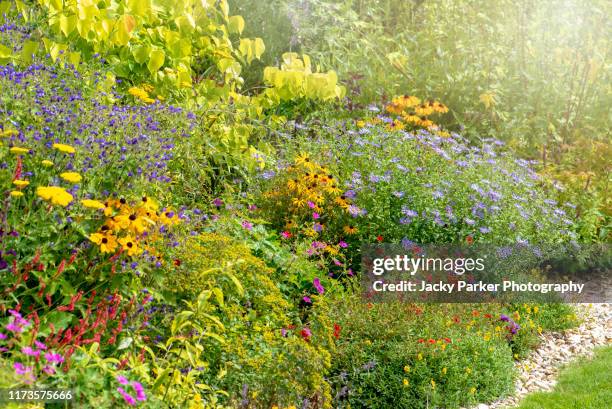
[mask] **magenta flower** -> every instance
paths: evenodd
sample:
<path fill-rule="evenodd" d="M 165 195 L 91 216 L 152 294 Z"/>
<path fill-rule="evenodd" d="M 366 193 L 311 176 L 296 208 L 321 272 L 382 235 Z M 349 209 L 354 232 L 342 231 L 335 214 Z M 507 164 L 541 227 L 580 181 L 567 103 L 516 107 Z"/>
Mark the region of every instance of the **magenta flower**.
<path fill-rule="evenodd" d="M 64 358 L 61 354 L 57 353 L 47 352 L 44 356 L 46 360 L 50 363 L 59 363 L 57 364 L 64 362 Z"/>
<path fill-rule="evenodd" d="M 136 399 L 140 401 L 145 401 L 146 399 L 146 394 L 145 394 L 143 386 L 139 382 L 133 381 L 131 384 L 134 389 L 136 393 Z"/>
<path fill-rule="evenodd" d="M 128 379 L 121 375 L 118 375 L 116 378 L 116 379 L 120 384 L 124 385 L 128 385 L 129 383 Z"/>
<path fill-rule="evenodd" d="M 128 405 L 133 406 L 136 404 L 136 400 L 130 395 L 122 388 L 118 386 L 117 390 L 122 396 Z"/>
<path fill-rule="evenodd" d="M 46 350 L 47 348 L 47 346 L 43 343 L 39 341 L 35 340 L 34 343 L 38 349 L 42 350 Z"/>
<path fill-rule="evenodd" d="M 313 201 L 308 201 L 307 204 L 309 208 L 314 209 L 316 207 L 315 203 L 311 202 Z"/>
<path fill-rule="evenodd" d="M 0 333 L 0 340 L 3 340 L 8 338 L 6 334 L 2 333 Z"/>
<path fill-rule="evenodd" d="M 313 212 L 312 215 L 313 219 L 315 219 L 315 220 L 320 218 L 320 217 L 319 213 L 315 212 Z"/>
<path fill-rule="evenodd" d="M 321 283 L 319 278 L 316 278 L 313 280 L 313 284 L 315 288 L 319 294 L 323 294 L 325 290 L 322 284 Z"/>
<path fill-rule="evenodd" d="M 347 248 L 348 246 L 348 245 L 345 241 L 341 241 L 338 243 L 339 247 L 343 248 Z"/>
<path fill-rule="evenodd" d="M 27 374 L 32 372 L 33 371 L 33 367 L 27 367 L 23 365 L 23 364 L 19 362 L 15 362 L 13 366 L 17 375 L 27 375 Z"/>
<path fill-rule="evenodd" d="M 50 375 L 54 375 L 56 371 L 55 370 L 54 368 L 48 365 L 45 365 L 42 370 L 46 373 Z"/>
<path fill-rule="evenodd" d="M 219 198 L 215 198 L 212 203 L 217 207 L 221 207 L 223 205 L 223 201 Z"/>
<path fill-rule="evenodd" d="M 22 353 L 28 356 L 36 357 L 37 359 L 40 355 L 40 351 L 39 350 L 35 350 L 31 347 L 30 346 L 26 346 L 21 349 L 21 351 Z"/>
<path fill-rule="evenodd" d="M 249 222 L 246 220 L 245 219 L 242 223 L 242 227 L 250 231 L 253 227 L 253 224 Z"/>
<path fill-rule="evenodd" d="M 312 304 L 312 301 L 310 297 L 306 296 L 304 296 L 303 299 L 303 301 L 309 304 Z"/>

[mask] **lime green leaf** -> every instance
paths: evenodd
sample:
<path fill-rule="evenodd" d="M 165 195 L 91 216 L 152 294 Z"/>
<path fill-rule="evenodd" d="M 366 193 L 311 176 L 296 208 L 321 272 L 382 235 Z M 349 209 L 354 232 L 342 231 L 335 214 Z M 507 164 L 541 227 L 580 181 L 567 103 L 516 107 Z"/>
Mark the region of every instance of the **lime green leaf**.
<path fill-rule="evenodd" d="M 141 45 L 133 47 L 132 52 L 133 58 L 134 56 L 135 61 L 141 64 L 145 63 L 149 58 L 150 53 L 152 48 L 148 45 Z"/>
<path fill-rule="evenodd" d="M 152 49 L 149 55 L 149 61 L 147 65 L 148 68 L 151 73 L 152 74 L 156 73 L 163 65 L 165 60 L 165 54 L 163 50 L 157 49 Z"/>
<path fill-rule="evenodd" d="M 244 17 L 237 15 L 229 18 L 228 23 L 228 29 L 230 33 L 241 34 L 244 29 L 245 25 Z"/>
<path fill-rule="evenodd" d="M 32 61 L 32 57 L 37 51 L 39 44 L 37 41 L 26 41 L 23 46 L 21 53 L 21 58 L 25 63 L 29 63 Z"/>

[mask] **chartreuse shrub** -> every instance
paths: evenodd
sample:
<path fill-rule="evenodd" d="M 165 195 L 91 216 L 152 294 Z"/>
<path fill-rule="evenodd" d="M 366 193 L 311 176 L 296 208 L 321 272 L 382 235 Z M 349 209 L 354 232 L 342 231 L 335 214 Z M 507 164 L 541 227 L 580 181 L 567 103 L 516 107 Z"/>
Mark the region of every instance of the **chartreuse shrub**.
<path fill-rule="evenodd" d="M 203 344 L 207 361 L 205 373 L 210 373 L 207 382 L 229 392 L 229 402 L 247 402 L 258 407 L 296 404 L 305 399 L 325 407 L 332 405 L 328 385 L 324 377 L 330 365 L 330 349 L 333 345 L 331 325 L 323 307 L 315 306 L 303 324 L 300 312 L 280 290 L 273 270 L 261 259 L 253 255 L 245 244 L 218 233 L 205 233 L 189 239 L 177 254 L 182 264 L 166 280 L 165 287 L 189 299 L 195 295 L 207 292 L 215 299 L 216 308 L 210 310 L 205 313 L 215 317 L 224 329 L 222 344 L 215 339 Z"/>
<path fill-rule="evenodd" d="M 46 41 L 46 47 L 53 59 L 57 58 L 62 50 L 67 50 L 70 44 L 75 44 L 77 52 L 89 58 L 96 53 L 102 54 L 108 61 L 116 75 L 137 82 L 154 82 L 166 91 L 176 91 L 192 87 L 194 78 L 198 79 L 198 92 L 205 98 L 217 98 L 227 94 L 243 81 L 240 76 L 243 65 L 261 56 L 265 49 L 262 39 L 241 39 L 235 47 L 233 40 L 244 30 L 245 22 L 241 16 L 230 16 L 227 1 L 182 1 L 178 2 L 142 0 L 119 1 L 109 0 L 98 2 L 91 1 L 67 2 L 51 0 L 38 2 L 46 13 L 45 18 L 54 37 Z"/>

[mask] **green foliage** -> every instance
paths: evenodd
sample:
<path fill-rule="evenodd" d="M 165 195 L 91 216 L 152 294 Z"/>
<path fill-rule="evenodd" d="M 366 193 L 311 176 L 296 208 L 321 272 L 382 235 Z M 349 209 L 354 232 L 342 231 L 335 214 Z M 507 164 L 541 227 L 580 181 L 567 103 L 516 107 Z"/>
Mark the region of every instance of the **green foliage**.
<path fill-rule="evenodd" d="M 330 364 L 331 326 L 322 305 L 306 317 L 313 336 L 306 343 L 301 337 L 298 330 L 302 317 L 289 300 L 280 290 L 274 278 L 279 277 L 263 260 L 253 256 L 246 245 L 218 233 L 206 233 L 186 241 L 178 255 L 181 265 L 172 276 L 168 276 L 165 286 L 187 295 L 187 300 L 195 294 L 207 293 L 216 300 L 217 308 L 209 309 L 205 315 L 215 318 L 224 328 L 224 343 L 211 343 L 207 366 L 212 375 L 219 374 L 207 381 L 230 393 L 230 401 L 247 400 L 257 406 L 277 404 L 288 405 L 296 402 L 301 397 L 319 401 L 329 406 L 329 388 L 323 376 Z M 283 328 L 291 333 L 287 337 L 280 334 Z M 247 385 L 247 396 L 242 391 L 243 385 Z M 201 343 L 206 350 L 209 343 Z"/>

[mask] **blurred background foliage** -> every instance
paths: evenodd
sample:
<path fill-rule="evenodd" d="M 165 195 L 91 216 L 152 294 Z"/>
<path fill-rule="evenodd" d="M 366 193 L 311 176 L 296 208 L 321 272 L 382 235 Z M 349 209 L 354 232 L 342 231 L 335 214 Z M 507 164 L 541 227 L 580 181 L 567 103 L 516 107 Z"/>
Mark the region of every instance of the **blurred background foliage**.
<path fill-rule="evenodd" d="M 560 199 L 577 202 L 577 213 L 584 221 L 582 236 L 589 239 L 609 237 L 609 222 L 612 211 L 610 180 L 612 165 L 610 142 L 610 3 L 606 1 L 566 0 L 562 1 L 504 0 L 493 2 L 482 0 L 401 1 L 395 0 L 275 0 L 262 4 L 253 0 L 231 2 L 251 24 L 245 31 L 246 35 L 262 37 L 269 51 L 261 62 L 271 64 L 284 51 L 305 51 L 324 69 L 334 69 L 347 87 L 346 107 L 357 116 L 371 103 L 402 94 L 423 95 L 445 102 L 452 110 L 439 123 L 477 142 L 487 137 L 502 139 L 517 155 L 541 161 L 540 171 L 562 182 L 558 187 Z M 261 73 L 253 73 L 247 79 L 250 88 L 261 84 Z"/>

